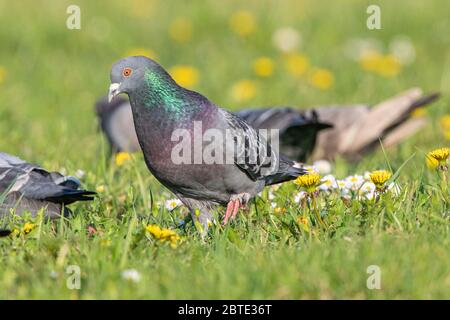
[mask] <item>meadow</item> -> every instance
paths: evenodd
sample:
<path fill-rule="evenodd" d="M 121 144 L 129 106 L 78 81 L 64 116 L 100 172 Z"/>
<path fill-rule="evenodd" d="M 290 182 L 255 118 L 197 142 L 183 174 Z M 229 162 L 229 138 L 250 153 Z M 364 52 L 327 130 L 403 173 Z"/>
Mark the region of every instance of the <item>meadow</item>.
<path fill-rule="evenodd" d="M 426 154 L 431 150 L 450 145 L 450 4 L 447 0 L 407 1 L 220 1 L 14 1 L 0 0 L 0 151 L 13 154 L 51 170 L 58 170 L 79 177 L 85 188 L 99 192 L 94 202 L 73 204 L 74 217 L 51 222 L 23 217 L 0 225 L 18 230 L 13 236 L 0 238 L 0 299 L 44 298 L 49 299 L 331 299 L 450 299 L 450 273 L 448 181 L 443 180 L 441 171 L 426 166 Z M 368 198 L 349 188 L 348 192 L 320 190 L 313 205 L 299 195 L 302 187 L 292 182 L 277 188 L 267 188 L 237 220 L 225 227 L 214 226 L 209 237 L 202 240 L 192 223 L 173 231 L 177 234 L 165 239 L 158 228 L 173 228 L 188 211 L 171 201 L 174 197 L 150 175 L 140 154 L 110 159 L 106 141 L 99 131 L 94 109 L 96 99 L 108 93 L 110 67 L 113 62 L 129 54 L 144 54 L 154 58 L 169 70 L 180 83 L 202 93 L 229 111 L 251 106 L 293 105 L 300 108 L 319 105 L 367 103 L 374 104 L 411 87 L 420 87 L 426 92 L 441 91 L 441 98 L 419 114 L 429 120 L 425 129 L 394 149 L 379 149 L 355 164 L 339 157 L 332 165 L 331 175 L 339 180 L 377 170 L 387 170 L 394 174 L 396 189 Z M 366 25 L 368 6 L 374 3 L 380 5 L 382 29 L 370 31 Z M 71 30 L 66 27 L 67 6 L 77 4 L 81 10 L 81 30 Z M 379 289 L 367 286 L 371 265 L 381 272 Z M 71 289 L 74 271 L 80 268 L 80 289 Z M 316 208 L 323 220 L 323 225 L 316 218 Z"/>

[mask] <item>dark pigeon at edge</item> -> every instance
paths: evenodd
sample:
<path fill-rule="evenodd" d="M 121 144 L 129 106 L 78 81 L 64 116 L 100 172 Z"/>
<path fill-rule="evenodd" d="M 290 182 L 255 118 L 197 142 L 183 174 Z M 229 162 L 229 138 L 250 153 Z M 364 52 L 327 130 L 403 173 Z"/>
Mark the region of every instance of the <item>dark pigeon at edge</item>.
<path fill-rule="evenodd" d="M 12 209 L 18 216 L 26 212 L 30 212 L 32 216 L 36 216 L 41 209 L 44 208 L 45 217 L 52 219 L 60 217 L 62 215 L 67 216 L 72 213 L 66 206 L 77 201 L 83 201 L 92 200 L 95 192 L 80 189 L 80 182 L 75 177 L 65 176 L 57 172 L 50 172 L 36 165 L 28 163 L 19 158 L 6 153 L 0 153 L 0 218 L 8 217 Z"/>

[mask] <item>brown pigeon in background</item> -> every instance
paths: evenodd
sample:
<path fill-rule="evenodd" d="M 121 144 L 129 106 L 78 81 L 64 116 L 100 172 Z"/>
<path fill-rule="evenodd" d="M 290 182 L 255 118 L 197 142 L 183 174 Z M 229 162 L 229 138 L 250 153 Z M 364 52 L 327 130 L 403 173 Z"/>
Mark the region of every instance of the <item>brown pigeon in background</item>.
<path fill-rule="evenodd" d="M 379 146 L 379 138 L 385 147 L 394 147 L 415 133 L 426 124 L 426 119 L 409 116 L 413 111 L 434 101 L 440 96 L 436 93 L 423 96 L 421 88 L 412 88 L 396 96 L 377 104 L 372 107 L 364 104 L 345 106 L 335 105 L 301 109 L 290 107 L 252 108 L 237 112 L 236 115 L 243 119 L 253 127 L 257 129 L 280 129 L 280 151 L 292 159 L 301 162 L 318 159 L 333 159 L 337 156 L 342 156 L 350 160 L 357 160 L 363 155 Z M 117 97 L 109 104 L 105 96 L 97 102 L 96 108 L 101 127 L 107 137 L 113 151 L 135 152 L 141 150 L 135 133 L 129 101 L 121 97 Z"/>

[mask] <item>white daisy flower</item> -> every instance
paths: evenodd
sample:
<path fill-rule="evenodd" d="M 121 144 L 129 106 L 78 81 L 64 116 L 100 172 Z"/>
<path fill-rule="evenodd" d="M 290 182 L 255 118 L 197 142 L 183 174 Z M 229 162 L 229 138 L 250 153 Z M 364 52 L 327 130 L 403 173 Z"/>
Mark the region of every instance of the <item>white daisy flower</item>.
<path fill-rule="evenodd" d="M 140 273 L 137 270 L 133 269 L 127 269 L 122 271 L 121 276 L 124 279 L 132 282 L 137 283 L 140 281 L 141 277 Z"/>
<path fill-rule="evenodd" d="M 329 190 L 334 188 L 338 188 L 338 186 L 335 177 L 332 175 L 325 175 L 321 180 L 322 184 L 319 187 L 320 190 L 325 190 L 323 191 Z"/>
<path fill-rule="evenodd" d="M 407 65 L 411 64 L 415 60 L 416 56 L 416 51 L 414 46 L 409 37 L 405 36 L 397 36 L 390 42 L 389 48 L 391 52 L 402 64 Z"/>
<path fill-rule="evenodd" d="M 272 37 L 272 42 L 276 48 L 283 52 L 292 52 L 296 50 L 300 46 L 301 42 L 301 36 L 299 32 L 295 29 L 291 27 L 283 27 L 275 31 Z"/>
<path fill-rule="evenodd" d="M 301 191 L 295 195 L 294 200 L 295 203 L 299 203 L 300 201 L 300 200 L 304 199 L 307 193 L 303 191 Z"/>
<path fill-rule="evenodd" d="M 172 211 L 173 210 L 179 206 L 183 204 L 182 203 L 179 199 L 170 199 L 165 201 L 165 207 L 168 211 Z"/>
<path fill-rule="evenodd" d="M 272 208 L 276 208 L 277 207 L 277 203 L 275 202 L 271 202 L 271 206 Z"/>
<path fill-rule="evenodd" d="M 361 187 L 359 190 L 359 196 L 363 198 L 365 198 L 369 200 L 373 199 L 375 195 L 376 186 L 371 182 L 365 182 Z"/>
<path fill-rule="evenodd" d="M 271 185 L 270 187 L 272 191 L 276 191 L 280 188 L 281 184 L 274 184 L 276 185 Z"/>
<path fill-rule="evenodd" d="M 79 179 L 83 179 L 84 178 L 86 174 L 85 171 L 84 171 L 80 169 L 79 169 L 75 172 L 75 176 Z"/>
<path fill-rule="evenodd" d="M 371 181 L 370 174 L 372 173 L 368 171 L 365 171 L 363 175 L 364 180 L 369 181 Z"/>
<path fill-rule="evenodd" d="M 330 173 L 332 169 L 332 166 L 330 162 L 326 160 L 318 160 L 313 163 L 313 166 L 320 174 L 325 175 Z"/>
<path fill-rule="evenodd" d="M 343 194 L 348 194 L 350 190 L 351 186 L 350 182 L 349 182 L 346 180 L 337 180 L 336 183 L 338 188 L 341 192 Z"/>
<path fill-rule="evenodd" d="M 358 190 L 362 185 L 364 182 L 364 180 L 362 176 L 358 175 L 354 175 L 350 176 L 345 179 L 350 185 L 350 189 L 354 190 Z"/>
<path fill-rule="evenodd" d="M 306 173 L 310 174 L 313 173 L 319 173 L 316 167 L 308 165 L 304 165 L 303 168 L 306 172 Z"/>

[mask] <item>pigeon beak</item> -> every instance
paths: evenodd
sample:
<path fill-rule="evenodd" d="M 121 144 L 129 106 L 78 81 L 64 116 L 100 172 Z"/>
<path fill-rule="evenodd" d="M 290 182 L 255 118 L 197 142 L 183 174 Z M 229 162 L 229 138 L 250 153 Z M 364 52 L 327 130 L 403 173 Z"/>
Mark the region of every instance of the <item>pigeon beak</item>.
<path fill-rule="evenodd" d="M 109 88 L 108 98 L 108 102 L 110 103 L 114 97 L 121 93 L 120 88 L 121 83 L 112 83 Z"/>

